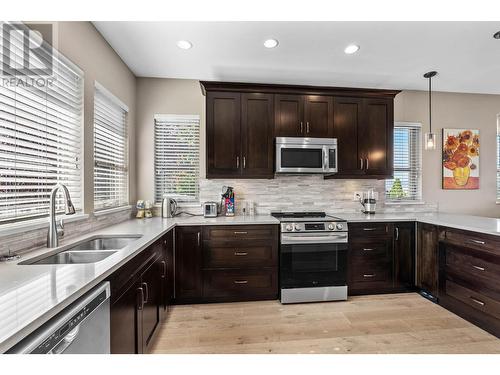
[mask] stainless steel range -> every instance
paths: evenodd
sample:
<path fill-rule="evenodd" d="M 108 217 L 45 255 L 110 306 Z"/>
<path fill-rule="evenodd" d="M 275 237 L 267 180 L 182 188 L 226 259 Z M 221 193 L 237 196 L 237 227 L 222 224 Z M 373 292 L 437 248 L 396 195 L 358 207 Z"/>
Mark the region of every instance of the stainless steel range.
<path fill-rule="evenodd" d="M 280 220 L 280 297 L 281 303 L 290 303 L 347 300 L 347 265 L 348 233 L 347 222 L 342 219 L 327 215 L 323 212 L 272 212 L 273 216 Z"/>

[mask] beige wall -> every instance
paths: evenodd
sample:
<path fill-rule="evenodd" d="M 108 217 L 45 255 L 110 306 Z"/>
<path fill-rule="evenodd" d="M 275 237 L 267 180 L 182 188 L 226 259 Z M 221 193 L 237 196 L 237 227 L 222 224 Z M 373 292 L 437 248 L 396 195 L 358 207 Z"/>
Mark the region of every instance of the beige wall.
<path fill-rule="evenodd" d="M 199 115 L 202 130 L 200 136 L 201 147 L 200 154 L 200 176 L 205 177 L 205 98 L 202 94 L 199 82 L 195 80 L 144 78 L 137 78 L 137 195 L 138 199 L 153 200 L 154 196 L 154 114 L 166 114 Z"/>
<path fill-rule="evenodd" d="M 496 116 L 500 111 L 500 95 L 487 95 L 444 93 L 435 93 L 433 101 L 433 128 L 438 134 L 441 143 L 441 127 L 466 128 L 479 128 L 481 138 L 480 189 L 476 191 L 446 191 L 441 189 L 441 162 L 440 147 L 434 151 L 423 151 L 423 200 L 430 205 L 438 204 L 439 210 L 445 212 L 453 212 L 496 217 L 500 217 L 500 205 L 496 205 Z M 205 156 L 204 143 L 205 114 L 204 99 L 197 80 L 138 78 L 137 102 L 138 146 L 138 197 L 145 199 L 152 199 L 154 194 L 154 172 L 153 117 L 155 113 L 170 114 L 200 114 L 202 122 L 201 176 L 205 175 Z M 426 92 L 412 91 L 404 91 L 397 96 L 395 102 L 395 121 L 421 122 L 424 132 L 428 126 L 428 97 Z M 336 182 L 331 180 L 332 185 Z"/>
<path fill-rule="evenodd" d="M 136 144 L 135 140 L 136 130 L 136 78 L 130 70 L 90 22 L 58 22 L 58 48 L 63 54 L 84 71 L 84 208 L 87 213 L 93 212 L 93 125 L 94 85 L 96 80 L 129 107 L 128 119 L 129 135 L 129 191 L 130 201 L 134 202 L 136 198 L 136 181 L 135 154 Z"/>
<path fill-rule="evenodd" d="M 446 212 L 463 213 L 500 218 L 500 205 L 496 205 L 496 128 L 497 114 L 500 114 L 500 95 L 486 95 L 437 92 L 433 93 L 432 114 L 433 131 L 437 133 L 438 141 L 438 148 L 434 151 L 423 151 L 423 199 L 428 202 L 438 202 L 439 210 Z M 441 189 L 441 154 L 442 128 L 472 128 L 480 130 L 480 190 L 457 191 Z M 397 96 L 395 102 L 395 121 L 409 121 L 423 123 L 423 132 L 428 131 L 429 122 L 428 105 L 428 93 L 420 91 L 404 91 Z"/>

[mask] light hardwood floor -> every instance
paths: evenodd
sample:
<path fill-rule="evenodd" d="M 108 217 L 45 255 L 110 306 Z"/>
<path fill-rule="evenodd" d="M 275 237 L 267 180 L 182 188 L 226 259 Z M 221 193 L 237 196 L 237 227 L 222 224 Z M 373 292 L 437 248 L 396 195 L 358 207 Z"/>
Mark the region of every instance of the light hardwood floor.
<path fill-rule="evenodd" d="M 272 301 L 174 306 L 170 311 L 167 321 L 163 323 L 152 349 L 152 353 L 500 353 L 500 340 L 450 312 L 414 293 L 352 297 L 346 302 L 282 305 L 277 301 Z"/>

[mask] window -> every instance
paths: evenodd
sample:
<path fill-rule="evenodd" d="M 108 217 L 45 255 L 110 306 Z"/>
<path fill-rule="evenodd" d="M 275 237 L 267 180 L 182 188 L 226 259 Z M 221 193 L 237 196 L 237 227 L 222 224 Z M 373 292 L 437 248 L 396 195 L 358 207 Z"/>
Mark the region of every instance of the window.
<path fill-rule="evenodd" d="M 157 115 L 155 118 L 155 202 L 160 202 L 165 194 L 170 194 L 175 195 L 177 200 L 181 202 L 197 202 L 199 198 L 199 151 L 200 143 L 199 139 L 200 127 L 200 120 L 199 116 L 189 115 Z"/>
<path fill-rule="evenodd" d="M 497 117 L 497 195 L 496 193 L 497 199 L 496 197 L 498 203 L 500 203 L 500 113 Z"/>
<path fill-rule="evenodd" d="M 50 193 L 54 185 L 61 182 L 68 187 L 76 211 L 82 210 L 82 182 L 81 165 L 83 74 L 76 66 L 52 48 L 43 47 L 47 56 L 52 55 L 54 68 L 50 80 L 42 81 L 48 77 L 33 76 L 39 83 L 28 86 L 19 83 L 19 79 L 25 79 L 29 76 L 15 76 L 15 83 L 7 84 L 5 78 L 0 85 L 0 223 L 24 220 L 47 216 L 49 211 Z M 3 62 L 7 54 L 13 59 L 22 59 L 22 37 L 12 33 L 8 44 L 4 39 L 0 52 Z M 64 212 L 64 204 L 62 194 L 58 194 L 56 205 L 56 212 Z"/>
<path fill-rule="evenodd" d="M 417 123 L 395 123 L 394 132 L 394 178 L 386 181 L 386 199 L 389 201 L 419 201 L 422 199 L 421 192 L 421 125 Z"/>
<path fill-rule="evenodd" d="M 129 205 L 128 192 L 128 152 L 127 119 L 128 107 L 110 93 L 96 81 L 94 101 L 94 211 Z"/>

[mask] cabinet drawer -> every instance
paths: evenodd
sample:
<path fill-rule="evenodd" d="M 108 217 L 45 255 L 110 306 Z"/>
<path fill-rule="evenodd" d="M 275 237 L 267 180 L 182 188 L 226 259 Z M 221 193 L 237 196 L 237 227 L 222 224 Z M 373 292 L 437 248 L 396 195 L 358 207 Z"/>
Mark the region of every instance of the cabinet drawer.
<path fill-rule="evenodd" d="M 376 264 L 374 265 L 366 264 L 364 267 L 358 266 L 352 271 L 351 276 L 352 281 L 357 283 L 360 282 L 368 282 L 366 283 L 375 282 L 391 282 L 391 274 L 390 265 L 386 265 L 388 266 Z"/>
<path fill-rule="evenodd" d="M 231 226 L 207 226 L 203 227 L 203 239 L 206 240 L 248 240 L 246 239 L 278 240 L 278 225 L 254 225 L 250 226 L 236 225 Z"/>
<path fill-rule="evenodd" d="M 446 241 L 453 244 L 477 250 L 488 252 L 495 254 L 500 255 L 500 237 L 483 234 L 472 232 L 462 231 L 450 229 L 446 229 L 445 234 Z"/>
<path fill-rule="evenodd" d="M 204 289 L 203 293 L 205 298 L 224 298 L 224 297 L 236 299 L 267 298 L 277 298 L 278 289 L 277 276 L 277 268 L 269 268 L 271 269 L 249 270 L 224 270 L 204 271 Z"/>
<path fill-rule="evenodd" d="M 500 302 L 494 300 L 481 294 L 460 285 L 449 280 L 446 280 L 445 289 L 445 293 L 450 296 L 476 309 L 494 317 L 500 320 Z"/>
<path fill-rule="evenodd" d="M 467 253 L 458 248 L 448 245 L 446 247 L 446 273 L 450 272 L 469 281 L 472 286 L 478 283 L 484 284 L 489 288 L 500 293 L 500 256 L 489 256 L 489 254 L 481 252 L 469 251 Z"/>
<path fill-rule="evenodd" d="M 388 241 L 374 241 L 364 242 L 360 241 L 358 242 L 354 242 L 350 247 L 350 256 L 355 258 L 359 258 L 365 260 L 390 259 L 392 255 L 391 248 L 391 243 Z"/>
<path fill-rule="evenodd" d="M 362 241 L 367 238 L 373 237 L 377 238 L 384 237 L 390 237 L 392 233 L 390 229 L 390 223 L 349 223 L 349 238 L 351 243 L 357 243 L 358 241 Z"/>
<path fill-rule="evenodd" d="M 205 241 L 204 246 L 203 263 L 205 268 L 237 268 L 260 267 L 271 267 L 277 265 L 278 252 L 276 247 L 272 241 L 265 241 L 258 240 L 239 242 L 236 245 L 230 242 L 222 241 Z"/>

